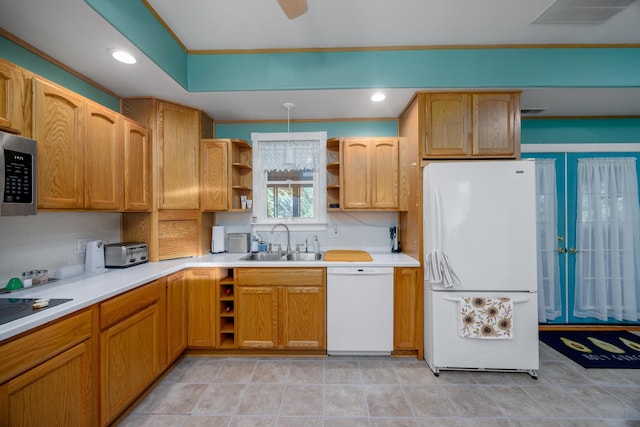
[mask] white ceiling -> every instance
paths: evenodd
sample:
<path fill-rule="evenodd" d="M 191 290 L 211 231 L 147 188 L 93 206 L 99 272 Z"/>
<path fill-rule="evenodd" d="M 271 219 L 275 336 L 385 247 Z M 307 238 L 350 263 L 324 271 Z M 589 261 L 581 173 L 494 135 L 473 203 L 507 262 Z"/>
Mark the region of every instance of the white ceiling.
<path fill-rule="evenodd" d="M 532 21 L 548 8 L 553 0 L 308 0 L 309 13 L 290 21 L 280 9 L 276 0 L 147 0 L 188 50 L 270 49 L 277 48 L 314 48 L 510 44 L 640 44 L 640 0 L 635 2 L 603 24 L 553 25 L 531 25 Z M 415 91 L 430 88 L 387 89 L 387 101 L 377 104 L 368 101 L 372 90 L 337 90 L 201 93 L 188 93 L 102 18 L 82 0 L 0 0 L 0 27 L 122 97 L 151 95 L 200 108 L 217 120 L 252 120 L 287 119 L 282 103 L 293 102 L 292 119 L 369 118 L 397 117 Z M 579 116 L 640 115 L 640 88 L 539 88 L 523 90 L 522 108 L 546 108 L 541 116 Z M 105 53 L 107 48 L 126 47 L 142 60 L 135 66 L 116 65 Z M 610 3 L 615 0 L 592 1 Z"/>

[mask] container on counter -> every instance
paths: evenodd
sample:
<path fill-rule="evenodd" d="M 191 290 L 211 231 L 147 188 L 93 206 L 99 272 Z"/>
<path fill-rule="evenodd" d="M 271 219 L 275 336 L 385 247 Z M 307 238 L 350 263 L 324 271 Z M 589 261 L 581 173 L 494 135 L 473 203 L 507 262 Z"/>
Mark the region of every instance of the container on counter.
<path fill-rule="evenodd" d="M 24 271 L 26 272 L 22 272 L 22 281 L 23 285 L 25 288 L 33 286 L 32 285 L 32 272 L 30 271 Z"/>

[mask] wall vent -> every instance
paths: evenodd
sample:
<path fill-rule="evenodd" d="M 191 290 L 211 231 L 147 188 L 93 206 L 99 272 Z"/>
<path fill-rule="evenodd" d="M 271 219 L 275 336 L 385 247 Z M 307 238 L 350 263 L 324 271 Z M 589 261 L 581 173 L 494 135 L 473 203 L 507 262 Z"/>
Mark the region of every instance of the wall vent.
<path fill-rule="evenodd" d="M 636 0 L 558 0 L 553 3 L 532 22 L 534 24 L 600 24 L 605 22 L 610 18 L 627 7 Z"/>

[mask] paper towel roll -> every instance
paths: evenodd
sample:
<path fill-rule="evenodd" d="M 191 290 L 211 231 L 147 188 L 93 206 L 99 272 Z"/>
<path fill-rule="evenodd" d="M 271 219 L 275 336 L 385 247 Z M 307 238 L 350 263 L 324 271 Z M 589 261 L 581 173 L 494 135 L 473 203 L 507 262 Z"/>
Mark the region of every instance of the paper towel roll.
<path fill-rule="evenodd" d="M 224 226 L 212 226 L 212 234 L 211 253 L 221 253 L 226 251 L 225 242 L 225 231 Z"/>

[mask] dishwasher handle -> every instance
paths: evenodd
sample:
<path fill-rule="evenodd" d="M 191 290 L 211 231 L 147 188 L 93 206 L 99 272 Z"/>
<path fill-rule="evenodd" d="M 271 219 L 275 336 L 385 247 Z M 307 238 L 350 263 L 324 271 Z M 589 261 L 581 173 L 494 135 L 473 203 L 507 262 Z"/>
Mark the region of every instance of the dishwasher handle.
<path fill-rule="evenodd" d="M 341 276 L 364 275 L 393 275 L 394 271 L 393 267 L 327 267 L 327 276 Z"/>

